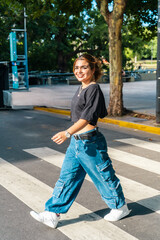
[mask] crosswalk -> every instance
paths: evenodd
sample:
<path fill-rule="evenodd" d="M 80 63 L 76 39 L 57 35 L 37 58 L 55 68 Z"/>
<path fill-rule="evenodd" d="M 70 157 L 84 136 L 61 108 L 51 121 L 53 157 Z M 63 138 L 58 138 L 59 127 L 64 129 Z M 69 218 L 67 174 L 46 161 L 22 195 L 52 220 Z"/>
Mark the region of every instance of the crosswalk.
<path fill-rule="evenodd" d="M 67 236 L 70 240 L 118 240 L 129 240 L 144 239 L 135 233 L 135 235 L 128 230 L 127 231 L 113 223 L 107 222 L 100 216 L 81 204 L 75 201 L 68 213 L 62 216 L 58 230 Z M 7 160 L 0 158 L 0 184 L 11 193 L 30 208 L 38 212 L 43 212 L 44 204 L 52 194 L 53 189 L 48 185 L 10 163 Z M 129 178 L 117 174 L 121 181 L 126 199 L 131 202 L 136 203 L 152 211 L 159 217 L 159 224 L 160 222 L 160 192 L 158 189 L 151 187 Z M 160 176 L 160 159 L 153 160 L 146 157 L 131 153 L 125 151 L 118 148 L 108 148 L 110 158 L 122 164 L 126 164 L 146 172 L 146 176 L 148 172 Z M 35 148 L 23 149 L 22 151 L 26 153 L 32 157 L 33 156 L 41 160 L 44 164 L 48 162 L 51 166 L 61 168 L 64 157 L 63 153 L 47 147 L 41 147 L 39 148 Z M 117 139 L 116 141 L 126 146 L 132 146 L 140 148 L 142 152 L 145 149 L 160 153 L 160 143 L 155 143 L 134 138 L 128 138 L 126 139 Z M 91 182 L 90 176 L 86 176 L 86 181 Z M 70 224 L 64 224 L 67 220 Z M 159 238 L 160 240 L 160 233 Z"/>

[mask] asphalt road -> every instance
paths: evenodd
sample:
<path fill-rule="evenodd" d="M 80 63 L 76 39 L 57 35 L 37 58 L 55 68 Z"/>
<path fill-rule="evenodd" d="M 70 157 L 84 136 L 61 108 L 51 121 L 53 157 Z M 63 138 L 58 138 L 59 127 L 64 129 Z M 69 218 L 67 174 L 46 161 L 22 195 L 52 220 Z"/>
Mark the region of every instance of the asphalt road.
<path fill-rule="evenodd" d="M 1 138 L 0 151 L 0 221 L 0 240 L 53 240 L 82 239 L 93 240 L 122 239 L 131 240 L 129 239 L 151 240 L 160 239 L 160 233 L 159 229 L 160 221 L 160 195 L 159 175 L 160 169 L 160 140 L 158 135 L 118 127 L 113 125 L 99 124 L 99 127 L 107 139 L 109 150 L 109 154 L 112 159 L 115 170 L 122 183 L 129 209 L 132 209 L 130 216 L 116 223 L 109 223 L 102 219 L 109 210 L 100 197 L 92 182 L 86 179 L 78 196 L 75 203 L 67 214 L 63 216 L 56 230 L 51 229 L 32 219 L 29 214 L 30 209 L 43 210 L 45 201 L 50 196 L 55 183 L 59 176 L 60 170 L 59 163 L 69 144 L 69 139 L 61 145 L 57 145 L 51 141 L 52 134 L 65 129 L 71 124 L 69 117 L 49 113 L 31 110 L 14 110 L 4 111 L 0 110 L 0 134 Z"/>

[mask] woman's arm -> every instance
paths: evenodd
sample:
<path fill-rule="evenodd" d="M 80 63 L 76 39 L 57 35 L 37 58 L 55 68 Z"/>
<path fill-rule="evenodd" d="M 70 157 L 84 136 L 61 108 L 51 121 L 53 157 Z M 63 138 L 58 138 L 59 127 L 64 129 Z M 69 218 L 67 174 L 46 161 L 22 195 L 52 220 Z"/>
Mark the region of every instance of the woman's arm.
<path fill-rule="evenodd" d="M 59 132 L 56 134 L 51 138 L 55 143 L 60 144 L 64 142 L 67 138 L 65 134 L 66 131 L 70 133 L 72 136 L 75 133 L 79 131 L 89 124 L 89 122 L 87 120 L 83 119 L 79 119 L 78 121 L 65 131 Z"/>

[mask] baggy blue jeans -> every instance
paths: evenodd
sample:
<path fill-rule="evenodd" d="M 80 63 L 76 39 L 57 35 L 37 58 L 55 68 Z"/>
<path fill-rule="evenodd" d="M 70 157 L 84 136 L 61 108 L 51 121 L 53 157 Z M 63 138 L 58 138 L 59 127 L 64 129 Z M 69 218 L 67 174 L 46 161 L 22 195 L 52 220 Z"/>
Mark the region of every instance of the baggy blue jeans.
<path fill-rule="evenodd" d="M 45 210 L 57 213 L 66 213 L 69 209 L 74 201 L 81 187 L 85 177 L 86 173 L 89 175 L 100 194 L 102 198 L 108 206 L 109 208 L 113 209 L 122 207 L 125 203 L 125 200 L 120 182 L 116 176 L 110 159 L 107 152 L 107 144 L 105 139 L 102 133 L 98 131 L 97 135 L 93 136 L 90 140 L 76 140 L 72 135 L 70 144 L 66 152 L 65 158 L 62 166 L 60 176 L 54 187 L 53 194 L 51 198 L 46 202 L 45 206 Z M 86 133 L 93 131 L 92 130 Z"/>

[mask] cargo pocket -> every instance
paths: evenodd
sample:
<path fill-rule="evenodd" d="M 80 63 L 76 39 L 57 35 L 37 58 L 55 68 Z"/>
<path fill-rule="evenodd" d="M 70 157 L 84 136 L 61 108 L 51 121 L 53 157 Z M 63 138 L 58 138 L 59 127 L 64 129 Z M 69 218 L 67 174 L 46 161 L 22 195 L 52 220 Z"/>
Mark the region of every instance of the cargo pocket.
<path fill-rule="evenodd" d="M 103 181 L 107 181 L 111 180 L 114 176 L 115 172 L 112 166 L 112 164 L 110 159 L 109 157 L 106 161 L 101 163 L 96 166 L 98 171 L 100 174 L 103 180 Z"/>
<path fill-rule="evenodd" d="M 112 166 L 111 160 L 109 158 L 107 161 L 101 164 L 97 165 L 97 168 L 103 180 L 106 184 L 108 191 L 109 196 L 111 197 L 115 197 L 119 196 L 119 195 L 122 191 L 121 185 L 119 179 L 116 177 L 115 172 Z M 107 193 L 108 192 L 104 193 L 107 194 Z"/>
<path fill-rule="evenodd" d="M 56 182 L 53 192 L 53 196 L 57 198 L 59 198 L 62 192 L 65 185 L 65 183 L 60 179 Z"/>
<path fill-rule="evenodd" d="M 118 196 L 122 193 L 122 188 L 119 180 L 115 175 L 114 178 L 112 181 L 110 181 L 107 183 L 109 188 L 113 195 L 113 196 L 117 197 Z"/>

